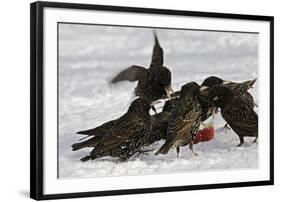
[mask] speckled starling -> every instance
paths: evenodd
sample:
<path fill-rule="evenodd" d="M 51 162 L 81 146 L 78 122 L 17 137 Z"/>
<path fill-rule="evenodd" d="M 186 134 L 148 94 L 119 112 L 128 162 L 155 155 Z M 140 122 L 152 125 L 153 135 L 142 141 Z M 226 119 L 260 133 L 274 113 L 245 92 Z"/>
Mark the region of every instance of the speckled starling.
<path fill-rule="evenodd" d="M 96 128 L 84 131 L 77 132 L 80 134 L 86 134 L 93 137 L 83 142 L 74 144 L 73 143 L 72 147 L 74 151 L 86 147 L 95 147 L 90 154 L 81 159 L 81 161 L 85 161 L 98 158 L 105 156 L 119 157 L 122 160 L 127 160 L 133 155 L 140 150 L 147 140 L 149 131 L 151 130 L 151 118 L 149 112 L 150 108 L 153 103 L 144 98 L 138 98 L 132 102 L 128 110 L 124 115 L 117 119 L 106 123 Z"/>
<path fill-rule="evenodd" d="M 198 100 L 198 96 L 200 92 L 200 87 L 196 82 L 191 82 L 182 86 L 180 93 L 180 97 L 173 101 L 174 106 L 171 109 L 171 114 L 170 119 L 168 124 L 167 133 L 166 139 L 164 144 L 154 155 L 162 154 L 166 154 L 171 148 L 176 147 L 177 157 L 179 157 L 180 147 L 182 146 L 189 145 L 192 152 L 192 140 L 196 137 L 202 117 L 202 111 L 201 106 Z"/>
<path fill-rule="evenodd" d="M 209 98 L 213 100 L 215 105 L 221 109 L 221 114 L 224 119 L 229 125 L 236 134 L 238 135 L 240 142 L 237 146 L 241 146 L 244 142 L 244 137 L 247 136 L 251 137 L 255 137 L 254 143 L 258 137 L 258 116 L 251 106 L 249 106 L 240 96 L 235 96 L 233 90 L 225 86 L 219 85 L 214 85 L 210 90 L 209 94 Z"/>
<path fill-rule="evenodd" d="M 135 89 L 135 95 L 137 96 L 144 97 L 152 101 L 167 97 L 173 92 L 171 85 L 171 71 L 167 67 L 163 66 L 164 61 L 163 50 L 159 43 L 156 33 L 154 32 L 155 43 L 154 45 L 150 67 L 147 69 L 144 67 L 136 65 L 132 65 L 132 66 L 122 71 L 110 81 L 114 84 L 121 81 L 138 81 L 137 87 Z"/>

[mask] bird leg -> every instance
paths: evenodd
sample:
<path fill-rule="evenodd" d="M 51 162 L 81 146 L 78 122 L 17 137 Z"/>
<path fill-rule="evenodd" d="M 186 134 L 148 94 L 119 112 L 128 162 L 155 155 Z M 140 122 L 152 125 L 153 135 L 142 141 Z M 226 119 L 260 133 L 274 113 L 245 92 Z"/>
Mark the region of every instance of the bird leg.
<path fill-rule="evenodd" d="M 179 158 L 180 148 L 181 147 L 176 147 L 177 158 Z"/>
<path fill-rule="evenodd" d="M 244 137 L 243 136 L 239 136 L 240 143 L 236 146 L 239 147 L 244 143 Z"/>
<path fill-rule="evenodd" d="M 227 130 L 231 130 L 231 129 L 228 124 L 227 122 L 223 127 L 223 129 Z"/>
<path fill-rule="evenodd" d="M 199 156 L 198 155 L 195 151 L 194 153 L 193 147 L 193 145 L 192 141 L 189 145 L 189 148 L 195 156 Z"/>
<path fill-rule="evenodd" d="M 137 157 L 142 154 L 149 155 L 146 153 L 153 151 L 153 149 L 142 149 L 144 150 L 139 150 L 136 156 Z"/>

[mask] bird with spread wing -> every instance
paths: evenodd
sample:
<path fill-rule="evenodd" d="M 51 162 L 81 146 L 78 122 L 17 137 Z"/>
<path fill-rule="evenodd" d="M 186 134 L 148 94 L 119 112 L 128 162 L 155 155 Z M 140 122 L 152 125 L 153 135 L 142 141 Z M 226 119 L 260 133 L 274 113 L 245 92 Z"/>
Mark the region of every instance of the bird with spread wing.
<path fill-rule="evenodd" d="M 137 85 L 135 89 L 135 96 L 145 97 L 146 98 L 153 101 L 156 100 L 168 97 L 174 92 L 171 86 L 171 72 L 168 68 L 164 66 L 164 59 L 163 50 L 159 43 L 158 37 L 154 31 L 154 41 L 155 39 L 152 55 L 151 63 L 149 69 L 142 66 L 137 65 L 133 65 L 117 74 L 111 81 L 112 85 L 122 81 L 128 81 L 132 82 L 137 81 Z"/>

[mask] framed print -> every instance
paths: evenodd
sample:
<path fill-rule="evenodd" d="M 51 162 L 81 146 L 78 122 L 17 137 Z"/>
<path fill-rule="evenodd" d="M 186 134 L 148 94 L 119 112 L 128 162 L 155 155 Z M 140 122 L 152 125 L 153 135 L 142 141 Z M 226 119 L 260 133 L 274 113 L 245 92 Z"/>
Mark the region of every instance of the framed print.
<path fill-rule="evenodd" d="M 265 16 L 140 8 L 49 2 L 36 2 L 31 4 L 31 171 L 30 188 L 31 197 L 36 200 L 112 195 L 176 191 L 266 185 L 273 185 L 273 158 L 273 73 L 274 17 Z"/>

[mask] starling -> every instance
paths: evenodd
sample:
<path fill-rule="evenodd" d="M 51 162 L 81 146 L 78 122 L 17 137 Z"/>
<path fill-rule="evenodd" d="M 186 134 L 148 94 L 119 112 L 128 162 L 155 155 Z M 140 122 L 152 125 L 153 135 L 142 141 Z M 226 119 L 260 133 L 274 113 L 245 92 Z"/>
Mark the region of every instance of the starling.
<path fill-rule="evenodd" d="M 150 67 L 147 69 L 144 67 L 136 65 L 132 65 L 132 66 L 122 71 L 110 81 L 114 84 L 121 81 L 138 81 L 137 87 L 135 89 L 135 95 L 137 96 L 144 97 L 152 101 L 164 98 L 169 97 L 173 90 L 171 86 L 171 73 L 169 69 L 163 65 L 164 61 L 163 54 L 163 50 L 159 43 L 156 33 L 154 31 L 154 36 L 155 40 Z"/>
<path fill-rule="evenodd" d="M 179 99 L 180 93 L 182 91 L 176 91 L 171 95 L 172 99 L 167 100 L 164 105 L 161 113 L 156 114 L 151 117 L 152 121 L 152 129 L 149 136 L 149 140 L 146 145 L 148 145 L 153 144 L 153 143 L 162 139 L 166 140 L 168 124 L 171 114 L 172 109 L 176 107 L 177 107 L 177 103 L 180 98 Z M 208 93 L 206 89 L 204 89 L 199 91 L 198 97 L 197 97 L 201 107 L 202 112 L 201 116 L 202 118 L 201 122 L 203 125 L 203 122 L 209 118 L 213 113 L 214 109 L 214 107 L 208 97 Z M 190 103 L 185 103 L 188 104 Z"/>
<path fill-rule="evenodd" d="M 221 114 L 224 119 L 229 125 L 232 129 L 239 137 L 240 143 L 237 145 L 240 146 L 244 143 L 244 137 L 247 136 L 251 137 L 255 137 L 254 143 L 258 137 L 258 116 L 251 106 L 250 106 L 240 97 L 235 96 L 233 90 L 225 86 L 220 85 L 216 85 L 211 88 L 209 92 L 209 96 L 214 102 L 215 106 L 221 108 Z"/>
<path fill-rule="evenodd" d="M 199 91 L 200 87 L 197 83 L 191 82 L 182 86 L 180 93 L 180 97 L 174 100 L 172 104 L 174 104 L 171 110 L 171 113 L 167 129 L 167 134 L 165 142 L 162 146 L 154 155 L 162 154 L 166 154 L 172 147 L 176 147 L 177 157 L 179 157 L 180 147 L 183 146 L 188 145 L 193 152 L 192 146 L 193 146 L 192 140 L 196 137 L 202 117 L 202 111 L 201 106 L 198 100 Z"/>
<path fill-rule="evenodd" d="M 201 85 L 202 87 L 206 87 L 209 88 L 215 85 L 220 84 L 224 85 L 224 86 L 228 87 L 233 91 L 235 96 L 241 96 L 244 101 L 253 108 L 256 106 L 257 106 L 254 101 L 253 96 L 247 91 L 251 88 L 252 88 L 256 81 L 256 79 L 246 81 L 239 83 L 229 81 L 225 81 L 218 77 L 214 76 L 209 76 L 211 77 L 206 78 Z"/>
<path fill-rule="evenodd" d="M 147 140 L 149 132 L 151 128 L 151 118 L 149 112 L 151 105 L 155 103 L 150 101 L 144 98 L 136 98 L 131 104 L 128 110 L 124 115 L 117 119 L 106 123 L 96 128 L 84 131 L 76 132 L 79 134 L 85 134 L 93 137 L 83 142 L 77 143 L 72 145 L 73 151 L 86 147 L 95 147 L 90 154 L 80 160 L 83 161 L 91 160 L 105 156 L 119 157 L 122 160 L 127 160 L 133 155 L 140 150 Z"/>

